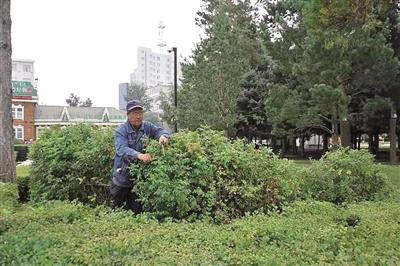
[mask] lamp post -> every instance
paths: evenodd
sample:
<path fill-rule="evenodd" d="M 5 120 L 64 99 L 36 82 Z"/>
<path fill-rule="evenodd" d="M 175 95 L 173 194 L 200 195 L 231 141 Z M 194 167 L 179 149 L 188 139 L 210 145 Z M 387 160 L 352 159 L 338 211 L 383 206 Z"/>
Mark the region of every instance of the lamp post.
<path fill-rule="evenodd" d="M 177 48 L 175 47 L 173 47 L 169 49 L 168 50 L 169 53 L 173 52 L 174 54 L 174 100 L 175 112 L 176 114 L 177 106 Z M 175 122 L 174 125 L 174 132 L 177 132 L 178 130 L 176 117 L 174 117 Z"/>

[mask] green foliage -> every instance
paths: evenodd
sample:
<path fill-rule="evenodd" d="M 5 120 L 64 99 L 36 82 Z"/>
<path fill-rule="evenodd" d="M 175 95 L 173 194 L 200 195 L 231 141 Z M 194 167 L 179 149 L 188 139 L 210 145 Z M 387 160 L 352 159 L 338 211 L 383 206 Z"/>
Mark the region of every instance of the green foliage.
<path fill-rule="evenodd" d="M 158 217 L 167 217 L 193 219 L 204 217 L 210 217 L 218 222 L 224 222 L 234 218 L 242 216 L 246 213 L 265 212 L 275 208 L 281 208 L 283 203 L 296 198 L 297 188 L 297 181 L 294 176 L 295 166 L 286 160 L 279 160 L 271 151 L 264 149 L 256 150 L 250 145 L 245 144 L 241 140 L 229 141 L 221 133 L 207 129 L 199 129 L 193 132 L 180 132 L 174 135 L 169 146 L 165 150 L 165 156 L 157 142 L 151 142 L 146 151 L 154 157 L 153 163 L 146 165 L 132 165 L 131 170 L 132 175 L 137 177 L 134 188 L 144 205 L 144 210 L 155 213 Z"/>
<path fill-rule="evenodd" d="M 224 130 L 226 135 L 230 136 L 234 135 L 234 124 L 236 120 L 236 101 L 240 92 L 240 82 L 242 75 L 259 65 L 260 57 L 260 42 L 257 37 L 256 28 L 253 18 L 254 9 L 248 1 L 229 2 L 223 1 L 207 1 L 199 13 L 198 25 L 205 28 L 205 36 L 197 46 L 190 61 L 188 60 L 182 65 L 183 83 L 178 96 L 179 100 L 178 109 L 176 113 L 179 127 L 193 130 L 204 124 L 208 125 L 217 130 Z"/>
<path fill-rule="evenodd" d="M 329 201 L 338 204 L 368 200 L 374 200 L 384 192 L 387 188 L 386 177 L 375 163 L 373 156 L 367 150 L 351 150 L 342 148 L 335 151 L 325 154 L 321 160 L 312 162 L 311 167 L 304 169 L 304 178 L 303 189 L 306 195 L 319 200 Z"/>
<path fill-rule="evenodd" d="M 14 150 L 16 154 L 16 161 L 20 162 L 23 161 L 27 160 L 29 150 L 29 146 L 28 145 L 20 144 L 15 144 L 14 146 Z"/>
<path fill-rule="evenodd" d="M 28 165 L 18 165 L 16 168 L 16 180 L 18 187 L 19 201 L 21 202 L 25 202 L 29 200 L 30 196 L 30 168 L 32 168 Z"/>
<path fill-rule="evenodd" d="M 14 183 L 6 183 L 0 182 L 0 217 L 4 215 L 8 214 L 13 211 L 18 204 L 17 200 L 18 196 L 17 185 Z M 1 222 L 0 224 L 0 235 L 2 231 L 1 226 Z"/>
<path fill-rule="evenodd" d="M 265 109 L 266 85 L 266 80 L 261 77 L 259 72 L 253 70 L 246 74 L 240 84 L 242 89 L 237 100 L 237 104 L 238 120 L 235 125 L 238 137 L 246 137 L 250 140 L 254 137 L 265 137 L 265 134 L 269 126 L 267 120 Z"/>
<path fill-rule="evenodd" d="M 251 216 L 236 220 L 229 224 L 218 225 L 199 220 L 195 223 L 179 222 L 170 222 L 160 223 L 146 215 L 134 216 L 127 212 L 113 211 L 103 207 L 92 209 L 77 203 L 51 202 L 20 209 L 15 213 L 0 217 L 0 223 L 4 225 L 4 229 L 0 235 L 0 265 L 68 265 L 216 265 L 262 265 L 266 263 L 277 265 L 395 265 L 400 259 L 398 248 L 400 244 L 400 207 L 398 203 L 367 202 L 359 204 L 351 204 L 344 208 L 338 208 L 331 203 L 306 201 L 294 203 L 284 207 L 282 214 L 262 215 Z"/>
<path fill-rule="evenodd" d="M 36 201 L 41 200 L 57 199 L 66 200 L 78 199 L 84 202 L 104 202 L 108 194 L 107 185 L 110 179 L 114 152 L 113 141 L 113 130 L 109 128 L 98 128 L 83 124 L 77 125 L 65 128 L 53 128 L 43 133 L 40 139 L 34 143 L 31 151 L 31 155 L 33 162 L 31 172 L 31 198 Z"/>

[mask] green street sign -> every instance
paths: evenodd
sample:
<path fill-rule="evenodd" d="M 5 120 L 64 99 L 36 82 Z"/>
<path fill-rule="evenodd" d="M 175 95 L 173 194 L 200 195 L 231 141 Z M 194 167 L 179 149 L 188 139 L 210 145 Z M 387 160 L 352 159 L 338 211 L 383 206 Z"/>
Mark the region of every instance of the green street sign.
<path fill-rule="evenodd" d="M 27 81 L 12 81 L 12 84 L 13 96 L 22 97 L 30 97 L 37 98 L 37 91 L 34 87 L 31 82 Z"/>

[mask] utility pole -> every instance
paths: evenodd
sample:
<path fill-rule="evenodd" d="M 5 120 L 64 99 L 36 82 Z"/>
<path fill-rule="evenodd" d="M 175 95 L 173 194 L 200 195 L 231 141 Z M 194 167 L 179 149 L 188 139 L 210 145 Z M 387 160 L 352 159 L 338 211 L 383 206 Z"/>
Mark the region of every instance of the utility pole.
<path fill-rule="evenodd" d="M 168 50 L 169 53 L 172 52 L 174 53 L 174 102 L 175 110 L 177 110 L 177 47 L 173 47 Z M 174 127 L 174 132 L 177 132 L 178 130 L 177 120 L 175 116 Z"/>

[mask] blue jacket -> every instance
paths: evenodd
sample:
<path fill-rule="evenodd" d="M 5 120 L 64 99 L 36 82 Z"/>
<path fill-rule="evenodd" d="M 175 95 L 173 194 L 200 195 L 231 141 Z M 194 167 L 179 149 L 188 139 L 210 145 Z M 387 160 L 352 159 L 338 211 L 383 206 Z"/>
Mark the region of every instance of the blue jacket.
<path fill-rule="evenodd" d="M 137 158 L 139 154 L 144 152 L 143 138 L 148 137 L 157 140 L 162 136 L 170 138 L 170 133 L 162 128 L 156 126 L 150 122 L 146 121 L 143 121 L 139 130 L 135 131 L 128 121 L 119 126 L 116 130 L 115 135 L 115 146 L 116 154 L 114 159 L 113 182 L 115 185 L 123 187 L 133 187 L 133 183 L 129 176 L 128 167 L 130 162 L 137 162 Z"/>

